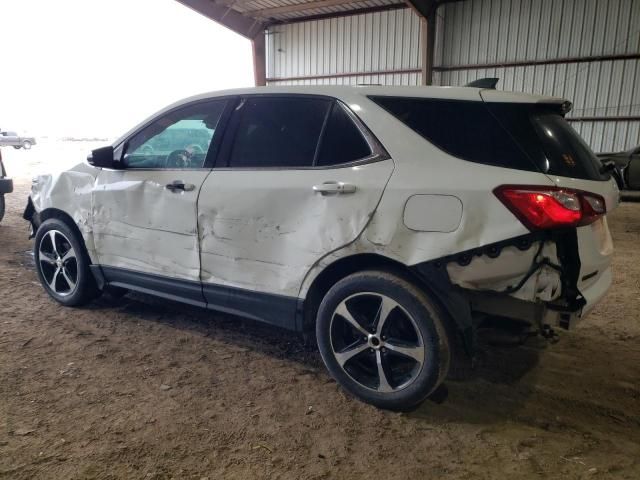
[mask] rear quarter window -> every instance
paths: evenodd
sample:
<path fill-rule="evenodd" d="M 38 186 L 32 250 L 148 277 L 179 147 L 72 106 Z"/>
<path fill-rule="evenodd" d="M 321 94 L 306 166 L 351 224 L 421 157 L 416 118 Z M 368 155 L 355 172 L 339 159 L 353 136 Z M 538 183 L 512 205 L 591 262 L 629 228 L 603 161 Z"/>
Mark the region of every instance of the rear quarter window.
<path fill-rule="evenodd" d="M 556 105 L 546 104 L 499 103 L 419 98 L 377 96 L 371 99 L 417 133 L 440 149 L 456 157 L 473 162 L 527 171 L 539 171 L 546 174 L 591 180 L 608 180 L 610 175 L 600 172 L 601 164 L 589 147 L 562 116 Z"/>
<path fill-rule="evenodd" d="M 608 180 L 611 176 L 607 173 L 601 173 L 602 164 L 595 154 L 580 136 L 563 117 L 556 106 L 547 104 L 528 104 L 522 105 L 503 103 L 487 103 L 487 107 L 500 121 L 504 127 L 519 143 L 537 165 L 542 172 L 552 175 L 590 180 Z"/>
<path fill-rule="evenodd" d="M 534 171 L 538 168 L 526 155 L 514 140 L 507 134 L 498 121 L 486 108 L 484 102 L 398 97 L 378 96 L 371 99 L 417 133 L 440 149 L 460 159 L 484 164 L 530 171 Z"/>

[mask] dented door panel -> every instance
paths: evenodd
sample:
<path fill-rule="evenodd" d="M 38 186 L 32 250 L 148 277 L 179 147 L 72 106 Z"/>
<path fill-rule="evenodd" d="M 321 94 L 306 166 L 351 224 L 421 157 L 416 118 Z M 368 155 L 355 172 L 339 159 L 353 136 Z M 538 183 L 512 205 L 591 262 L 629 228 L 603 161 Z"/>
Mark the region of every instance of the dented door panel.
<path fill-rule="evenodd" d="M 200 264 L 198 250 L 196 202 L 200 188 L 210 170 L 102 170 L 98 176 L 94 190 L 93 216 L 95 241 L 99 262 L 103 265 L 197 281 L 199 280 Z M 177 180 L 194 186 L 190 191 L 171 191 L 165 187 Z"/>
<path fill-rule="evenodd" d="M 361 233 L 376 209 L 386 183 L 393 170 L 393 160 L 384 160 L 372 163 L 335 169 L 261 170 L 214 170 L 205 182 L 199 199 L 198 220 L 200 235 L 203 282 L 241 287 L 285 295 L 298 296 L 303 277 L 313 265 L 326 255 L 354 241 Z M 355 186 L 355 192 L 321 194 L 312 188 L 326 182 L 344 182 Z"/>

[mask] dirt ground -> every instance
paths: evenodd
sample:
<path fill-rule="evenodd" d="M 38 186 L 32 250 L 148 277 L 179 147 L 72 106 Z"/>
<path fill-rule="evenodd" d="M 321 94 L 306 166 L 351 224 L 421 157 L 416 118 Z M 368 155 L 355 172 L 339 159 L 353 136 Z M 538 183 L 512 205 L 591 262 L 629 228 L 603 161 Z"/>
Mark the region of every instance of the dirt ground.
<path fill-rule="evenodd" d="M 616 246 L 614 285 L 604 302 L 573 332 L 563 334 L 555 345 L 536 337 L 522 345 L 499 341 L 501 337 L 485 333 L 479 366 L 473 378 L 463 382 L 447 381 L 449 395 L 441 404 L 429 400 L 411 414 L 383 412 L 347 396 L 326 373 L 316 351 L 305 347 L 298 337 L 246 321 L 144 296 L 130 295 L 118 300 L 105 297 L 83 309 L 64 308 L 51 301 L 36 281 L 26 223 L 19 217 L 26 202 L 27 185 L 22 182 L 8 199 L 8 215 L 0 225 L 0 479 L 83 479 L 87 478 L 218 479 L 272 478 L 276 479 L 365 478 L 376 476 L 387 479 L 610 478 L 640 479 L 640 203 L 625 203 L 609 217 Z"/>

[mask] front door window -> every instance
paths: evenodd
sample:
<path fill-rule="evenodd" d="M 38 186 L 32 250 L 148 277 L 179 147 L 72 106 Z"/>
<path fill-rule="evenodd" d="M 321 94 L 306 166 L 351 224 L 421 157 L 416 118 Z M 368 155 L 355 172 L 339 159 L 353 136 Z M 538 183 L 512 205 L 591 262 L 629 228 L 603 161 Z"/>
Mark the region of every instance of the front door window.
<path fill-rule="evenodd" d="M 226 104 L 225 100 L 217 100 L 181 108 L 161 117 L 133 136 L 126 144 L 123 159 L 123 167 L 130 169 L 140 168 L 167 169 L 192 169 L 203 168 L 208 151 L 217 126 Z"/>

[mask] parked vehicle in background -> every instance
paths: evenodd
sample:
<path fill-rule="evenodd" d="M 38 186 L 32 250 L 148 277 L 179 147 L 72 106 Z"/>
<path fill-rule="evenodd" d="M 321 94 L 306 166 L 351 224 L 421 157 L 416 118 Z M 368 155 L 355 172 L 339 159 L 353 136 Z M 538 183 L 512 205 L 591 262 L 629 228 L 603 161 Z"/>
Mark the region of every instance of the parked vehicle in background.
<path fill-rule="evenodd" d="M 0 146 L 12 146 L 16 149 L 24 148 L 28 150 L 37 143 L 34 137 L 29 137 L 19 136 L 16 132 L 10 131 L 0 131 Z"/>
<path fill-rule="evenodd" d="M 3 218 L 5 213 L 5 200 L 4 195 L 13 191 L 13 182 L 11 178 L 7 178 L 7 174 L 2 160 L 2 152 L 0 148 L 0 222 Z"/>
<path fill-rule="evenodd" d="M 612 170 L 612 174 L 616 180 L 620 189 L 640 190 L 640 145 L 638 145 L 626 151 L 614 153 L 602 153 L 596 154 L 604 165 L 613 163 Z"/>
<path fill-rule="evenodd" d="M 36 269 L 44 289 L 54 300 L 69 307 L 90 301 L 106 288 L 130 289 L 262 321 L 298 332 L 313 333 L 328 371 L 349 393 L 382 408 L 407 409 L 422 401 L 443 382 L 451 368 L 474 356 L 476 327 L 487 316 L 511 317 L 529 322 L 543 333 L 551 326 L 570 329 L 600 301 L 611 284 L 612 242 L 605 215 L 618 205 L 619 189 L 594 154 L 563 118 L 571 105 L 562 99 L 476 88 L 408 87 L 315 87 L 266 87 L 207 94 L 180 101 L 153 116 L 109 146 L 94 150 L 87 161 L 62 174 L 36 176 L 24 217 L 32 223 Z"/>

